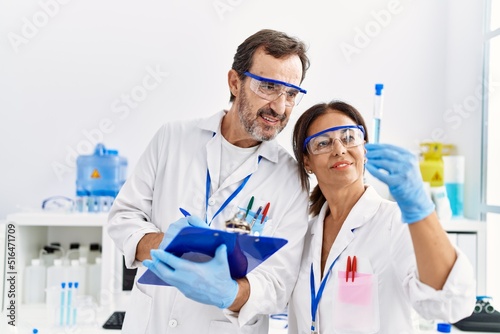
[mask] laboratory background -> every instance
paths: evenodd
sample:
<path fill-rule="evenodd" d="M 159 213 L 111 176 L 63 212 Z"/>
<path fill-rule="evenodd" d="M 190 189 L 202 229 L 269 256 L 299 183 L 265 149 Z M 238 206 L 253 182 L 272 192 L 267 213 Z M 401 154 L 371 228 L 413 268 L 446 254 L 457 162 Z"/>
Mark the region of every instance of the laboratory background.
<path fill-rule="evenodd" d="M 41 212 L 43 200 L 56 196 L 76 198 L 77 156 L 93 154 L 98 143 L 127 159 L 127 175 L 131 172 L 142 152 L 163 122 L 207 116 L 227 107 L 229 99 L 227 77 L 237 46 L 248 36 L 261 29 L 272 28 L 298 37 L 307 43 L 311 66 L 302 85 L 308 93 L 294 109 L 289 124 L 277 139 L 291 153 L 291 134 L 295 120 L 312 104 L 339 99 L 354 105 L 372 125 L 376 83 L 384 84 L 380 142 L 400 145 L 419 155 L 423 142 L 453 145 L 452 155 L 463 156 L 463 212 L 443 222 L 456 242 L 462 234 L 473 235 L 473 242 L 463 245 L 470 248 L 478 279 L 478 294 L 491 296 L 493 304 L 500 308 L 500 265 L 496 259 L 500 242 L 500 164 L 498 160 L 500 117 L 500 0 L 424 0 L 316 1 L 278 0 L 108 1 L 50 0 L 28 1 L 0 0 L 0 183 L 0 222 L 17 223 L 8 217 Z M 17 237 L 31 238 L 29 226 L 17 226 Z M 20 273 L 35 253 L 19 254 L 25 263 L 18 263 Z M 8 232 L 2 235 L 0 258 L 5 258 Z M 33 231 L 55 235 L 56 231 L 32 224 Z M 99 226 L 90 233 L 105 239 Z M 388 193 L 379 183 L 378 191 Z M 70 217 L 62 225 L 72 225 Z"/>

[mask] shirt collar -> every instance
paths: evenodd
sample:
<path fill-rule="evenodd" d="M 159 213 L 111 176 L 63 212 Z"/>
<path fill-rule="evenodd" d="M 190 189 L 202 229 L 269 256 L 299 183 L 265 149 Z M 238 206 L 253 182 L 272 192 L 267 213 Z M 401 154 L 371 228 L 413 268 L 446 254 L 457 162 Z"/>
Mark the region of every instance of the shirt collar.
<path fill-rule="evenodd" d="M 380 207 L 382 200 L 380 196 L 373 187 L 369 185 L 365 185 L 365 191 L 361 197 L 351 210 L 351 211 L 346 220 L 355 228 L 364 224 L 368 221 L 371 220 Z"/>
<path fill-rule="evenodd" d="M 361 197 L 356 203 L 348 215 L 343 225 L 342 229 L 347 228 L 351 230 L 355 229 L 363 225 L 367 222 L 371 220 L 379 208 L 383 199 L 376 191 L 373 187 L 369 185 L 365 185 L 365 191 Z M 319 221 L 322 223 L 317 225 L 321 225 L 324 220 L 326 213 L 328 209 L 328 204 L 329 203 L 325 202 L 320 211 L 315 221 Z M 312 228 L 312 234 L 317 233 L 316 229 Z"/>
<path fill-rule="evenodd" d="M 277 141 L 275 139 L 261 142 L 257 151 L 257 154 L 270 161 L 274 163 L 278 163 L 279 151 L 279 146 Z M 197 126 L 203 130 L 209 131 L 212 133 L 220 133 L 222 119 L 227 112 L 223 110 L 207 118 L 201 119 Z"/>

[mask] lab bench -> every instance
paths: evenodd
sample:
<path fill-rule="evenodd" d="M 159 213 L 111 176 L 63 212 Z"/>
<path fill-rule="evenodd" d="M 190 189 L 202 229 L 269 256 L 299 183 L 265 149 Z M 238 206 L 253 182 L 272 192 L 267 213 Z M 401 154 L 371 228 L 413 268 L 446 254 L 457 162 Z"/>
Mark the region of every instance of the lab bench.
<path fill-rule="evenodd" d="M 4 320 L 0 325 L 0 333 L 31 333 L 34 328 L 38 329 L 38 334 L 43 334 L 47 333 L 54 334 L 65 334 L 69 333 L 78 334 L 116 334 L 121 333 L 121 330 L 107 330 L 102 328 L 102 325 L 113 312 L 121 308 L 115 304 L 104 307 L 100 307 L 92 312 L 85 313 L 87 323 L 81 325 L 70 327 L 64 327 L 57 326 L 50 322 L 53 311 L 47 309 L 46 304 L 33 304 L 31 305 L 21 305 L 19 312 L 19 317 L 16 328 L 7 327 Z M 269 334 L 289 334 L 285 327 L 286 322 L 282 320 L 275 320 L 271 319 L 270 322 Z M 464 332 L 452 326 L 451 333 L 488 334 L 485 332 Z M 416 330 L 413 334 L 426 334 L 437 333 L 437 330 Z M 6 314 L 0 314 L 3 320 Z"/>
<path fill-rule="evenodd" d="M 110 334 L 121 333 L 121 330 L 117 330 L 103 329 L 102 326 L 113 312 L 117 310 L 122 310 L 125 308 L 116 305 L 110 306 L 99 307 L 94 310 L 88 310 L 81 314 L 78 318 L 82 324 L 75 326 L 59 326 L 52 321 L 54 314 L 54 310 L 49 310 L 45 304 L 32 304 L 30 305 L 21 305 L 19 311 L 15 329 L 6 325 L 4 320 L 0 323 L 0 333 L 31 333 L 34 328 L 38 329 L 38 334 L 43 334 L 47 333 L 54 334 L 65 334 L 69 333 L 78 334 L 103 334 L 105 333 Z M 288 334 L 285 328 L 286 322 L 281 320 L 276 320 L 270 319 L 270 325 L 269 334 Z M 5 314 L 0 314 L 1 318 L 5 319 Z"/>

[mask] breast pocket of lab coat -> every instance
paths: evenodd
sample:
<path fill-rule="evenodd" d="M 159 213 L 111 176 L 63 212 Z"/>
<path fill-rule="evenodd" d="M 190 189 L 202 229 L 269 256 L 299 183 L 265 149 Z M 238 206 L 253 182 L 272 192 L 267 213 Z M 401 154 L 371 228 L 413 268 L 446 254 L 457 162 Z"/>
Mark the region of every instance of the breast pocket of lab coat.
<path fill-rule="evenodd" d="M 380 326 L 378 292 L 378 276 L 372 272 L 371 268 L 364 266 L 366 271 L 358 271 L 354 273 L 354 280 L 351 272 L 346 275 L 346 271 L 339 270 L 334 280 L 334 284 L 333 321 L 334 333 L 347 333 L 354 334 L 358 333 L 369 334 L 377 333 Z"/>

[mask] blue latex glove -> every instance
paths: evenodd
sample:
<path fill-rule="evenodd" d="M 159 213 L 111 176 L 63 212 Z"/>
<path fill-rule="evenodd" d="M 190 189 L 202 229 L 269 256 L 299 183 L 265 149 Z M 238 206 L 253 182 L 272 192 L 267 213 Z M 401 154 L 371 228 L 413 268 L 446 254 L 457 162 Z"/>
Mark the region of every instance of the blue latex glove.
<path fill-rule="evenodd" d="M 169 284 L 176 287 L 187 297 L 195 301 L 205 304 L 213 305 L 223 309 L 228 308 L 234 301 L 238 292 L 238 285 L 236 281 L 231 278 L 227 257 L 227 246 L 223 244 L 217 248 L 214 258 L 207 262 L 194 262 L 177 257 L 170 253 L 160 250 L 151 250 L 152 260 L 146 260 L 142 263 L 160 278 Z"/>
<path fill-rule="evenodd" d="M 366 164 L 366 169 L 375 177 L 388 185 L 390 193 L 400 207 L 403 221 L 407 223 L 413 223 L 421 220 L 431 214 L 434 210 L 435 206 L 431 199 L 425 191 L 421 175 L 417 158 L 411 152 L 399 147 L 387 144 L 366 144 L 365 147 L 367 151 L 366 156 L 368 160 Z"/>
<path fill-rule="evenodd" d="M 163 238 L 159 246 L 159 249 L 164 250 L 176 235 L 184 228 L 190 226 L 199 227 L 203 227 L 208 228 L 207 224 L 199 218 L 194 216 L 189 216 L 180 219 L 176 221 L 170 225 L 165 233 Z"/>

